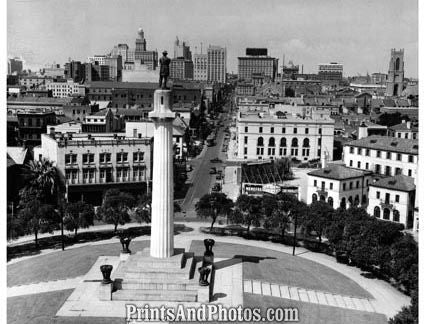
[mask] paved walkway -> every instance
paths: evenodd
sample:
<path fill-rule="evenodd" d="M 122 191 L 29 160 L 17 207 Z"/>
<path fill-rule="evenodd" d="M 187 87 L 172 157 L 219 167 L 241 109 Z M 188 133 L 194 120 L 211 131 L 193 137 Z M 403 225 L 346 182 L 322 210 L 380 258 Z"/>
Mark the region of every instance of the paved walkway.
<path fill-rule="evenodd" d="M 294 287 L 253 280 L 244 280 L 244 292 L 249 293 L 275 297 L 299 301 L 335 307 L 350 309 L 369 312 L 376 312 L 371 301 L 365 298 L 361 298 L 343 295 L 339 295 L 328 292 L 309 290 L 298 287 Z"/>
<path fill-rule="evenodd" d="M 344 275 L 354 281 L 373 296 L 372 304 L 374 309 L 378 313 L 384 314 L 388 317 L 393 317 L 402 307 L 410 304 L 410 298 L 397 290 L 388 283 L 384 281 L 376 279 L 370 279 L 362 276 L 362 271 L 355 267 L 351 267 L 336 262 L 335 258 L 321 253 L 315 253 L 303 248 L 297 248 L 296 253 L 298 257 L 304 258 L 326 266 Z M 199 222 L 195 223 L 187 223 L 186 226 L 193 228 L 193 231 L 187 232 L 183 232 L 175 236 L 175 246 L 188 248 L 192 240 L 202 240 L 209 237 L 214 239 L 218 242 L 236 244 L 240 244 L 278 251 L 283 253 L 292 254 L 292 247 L 271 242 L 262 241 L 246 240 L 242 238 L 233 236 L 223 237 L 219 237 L 205 234 L 200 231 L 200 227 L 210 226 L 210 223 L 204 222 Z M 66 249 L 85 247 L 84 246 L 114 243 L 118 242 L 116 238 L 108 240 L 89 243 L 77 244 Z M 8 264 L 24 261 L 26 259 L 39 256 L 39 255 L 10 260 Z M 143 241 L 151 239 L 145 235 L 134 239 L 134 241 Z M 41 255 L 49 253 L 59 253 L 62 251 L 54 250 L 42 251 Z M 15 287 L 8 287 L 8 297 L 10 289 L 15 289 Z"/>
<path fill-rule="evenodd" d="M 7 289 L 7 298 L 25 295 L 37 294 L 42 293 L 76 288 L 78 284 L 83 280 L 83 276 L 73 278 L 69 278 L 64 280 L 60 280 L 45 282 L 36 283 L 24 285 L 9 287 Z"/>

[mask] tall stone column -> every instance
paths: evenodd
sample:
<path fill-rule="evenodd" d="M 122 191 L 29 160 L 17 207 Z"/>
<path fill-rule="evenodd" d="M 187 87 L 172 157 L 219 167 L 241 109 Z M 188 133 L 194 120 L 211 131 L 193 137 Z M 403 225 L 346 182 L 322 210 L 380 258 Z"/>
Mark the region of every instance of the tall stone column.
<path fill-rule="evenodd" d="M 174 180 L 173 177 L 173 143 L 172 136 L 173 128 L 172 124 L 176 114 L 170 110 L 171 98 L 171 90 L 157 89 L 154 94 L 154 111 L 149 113 L 149 117 L 153 120 L 154 126 L 153 165 L 153 174 L 151 236 L 150 255 L 157 258 L 168 258 L 174 254 L 174 229 L 173 218 L 174 214 L 173 191 Z"/>

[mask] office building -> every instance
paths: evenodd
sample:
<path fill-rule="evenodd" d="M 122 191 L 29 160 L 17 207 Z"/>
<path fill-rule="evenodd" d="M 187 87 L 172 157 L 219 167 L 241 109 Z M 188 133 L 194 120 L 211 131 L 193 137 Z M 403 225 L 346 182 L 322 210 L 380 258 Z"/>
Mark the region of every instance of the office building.
<path fill-rule="evenodd" d="M 65 65 L 64 74 L 66 79 L 73 79 L 74 82 L 80 82 L 84 80 L 86 75 L 85 74 L 85 65 L 83 64 L 79 61 L 70 61 L 72 62 L 65 63 Z"/>
<path fill-rule="evenodd" d="M 194 80 L 201 81 L 207 81 L 208 79 L 208 54 L 195 54 L 193 55 L 194 73 Z"/>
<path fill-rule="evenodd" d="M 180 41 L 177 36 L 176 39 L 174 43 L 174 58 L 183 58 L 187 60 L 191 60 L 192 58 L 190 48 L 184 41 Z"/>
<path fill-rule="evenodd" d="M 56 114 L 53 112 L 48 112 L 40 111 L 32 110 L 34 111 L 22 112 L 17 114 L 18 121 L 19 135 L 19 139 L 21 142 L 31 146 L 39 145 L 41 142 L 41 135 L 47 133 L 47 125 L 52 125 L 56 124 Z"/>
<path fill-rule="evenodd" d="M 318 66 L 318 77 L 320 80 L 327 81 L 338 81 L 342 80 L 343 74 L 343 64 L 333 62 L 329 63 L 320 63 Z"/>
<path fill-rule="evenodd" d="M 53 97 L 62 98 L 68 97 L 74 95 L 84 95 L 85 90 L 84 86 L 79 84 L 79 83 L 74 82 L 71 78 L 69 80 L 61 82 L 52 82 L 46 85 L 47 90 L 51 90 L 52 91 L 52 95 Z"/>
<path fill-rule="evenodd" d="M 207 60 L 208 82 L 213 82 L 224 83 L 226 82 L 227 64 L 227 59 L 226 48 L 218 46 L 212 46 L 210 45 L 207 51 Z"/>
<path fill-rule="evenodd" d="M 253 81 L 255 85 L 260 85 L 266 82 L 274 81 L 276 76 L 278 65 L 278 59 L 271 57 L 267 55 L 267 49 L 257 49 L 247 48 L 245 57 L 238 57 L 238 80 Z"/>
<path fill-rule="evenodd" d="M 171 79 L 182 80 L 193 80 L 194 66 L 192 61 L 184 58 L 183 57 L 181 58 L 175 58 L 171 59 L 170 68 L 170 77 Z"/>
<path fill-rule="evenodd" d="M 18 58 L 14 57 L 16 58 L 12 58 L 8 59 L 8 74 L 18 74 L 22 73 L 23 69 L 23 61 Z"/>

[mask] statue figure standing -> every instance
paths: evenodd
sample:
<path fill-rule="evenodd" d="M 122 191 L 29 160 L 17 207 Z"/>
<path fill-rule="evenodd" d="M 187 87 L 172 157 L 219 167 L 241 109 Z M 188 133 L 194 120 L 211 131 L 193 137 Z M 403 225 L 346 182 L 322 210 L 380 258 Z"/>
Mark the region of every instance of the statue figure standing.
<path fill-rule="evenodd" d="M 170 62 L 171 62 L 170 58 L 167 57 L 167 51 L 165 51 L 161 54 L 163 54 L 159 61 L 160 65 L 160 72 L 159 83 L 159 87 L 163 89 L 167 89 L 167 81 L 170 73 L 169 68 Z"/>

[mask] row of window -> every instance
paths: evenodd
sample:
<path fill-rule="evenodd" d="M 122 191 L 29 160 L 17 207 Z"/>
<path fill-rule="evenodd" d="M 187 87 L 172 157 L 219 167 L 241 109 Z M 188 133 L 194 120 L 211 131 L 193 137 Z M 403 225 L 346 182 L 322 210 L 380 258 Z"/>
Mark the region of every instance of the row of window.
<path fill-rule="evenodd" d="M 268 146 L 270 147 L 274 147 L 276 146 L 275 139 L 274 137 L 270 137 L 268 141 Z M 264 141 L 263 137 L 258 137 L 257 142 L 257 147 L 261 147 L 264 146 Z M 310 141 L 307 137 L 303 140 L 303 144 L 302 147 L 310 147 Z M 287 146 L 287 142 L 286 138 L 281 138 L 280 141 L 280 147 L 285 147 Z M 293 138 L 291 142 L 291 147 L 298 147 L 298 140 L 297 138 Z M 248 144 L 248 138 L 246 135 L 244 138 L 244 144 Z M 320 147 L 321 143 L 321 138 L 319 138 L 318 140 L 318 144 Z"/>
<path fill-rule="evenodd" d="M 417 139 L 417 133 L 415 132 L 412 133 L 412 138 L 415 139 Z M 407 132 L 405 133 L 404 134 L 404 138 L 407 139 L 409 138 L 409 133 Z M 397 132 L 397 137 L 400 138 L 402 137 L 402 133 L 401 132 Z"/>
<path fill-rule="evenodd" d="M 393 216 L 392 221 L 397 222 L 401 221 L 400 220 L 400 214 L 398 210 L 393 210 Z M 386 220 L 390 220 L 390 209 L 386 208 L 384 208 L 383 211 L 383 219 Z M 380 218 L 381 212 L 381 208 L 377 206 L 374 209 L 374 215 L 376 218 Z"/>
<path fill-rule="evenodd" d="M 121 152 L 116 154 L 116 162 L 119 163 L 128 162 L 128 152 Z M 94 163 L 95 153 L 86 153 L 82 155 L 82 159 L 83 163 Z M 65 154 L 65 164 L 73 164 L 77 163 L 77 154 L 71 154 Z M 107 163 L 111 162 L 111 153 L 99 153 L 99 163 Z M 144 161 L 144 152 L 137 151 L 139 152 L 133 152 L 133 162 L 140 162 Z"/>
<path fill-rule="evenodd" d="M 383 152 L 379 150 L 370 150 L 372 149 L 358 147 L 357 150 L 357 155 L 363 155 L 363 150 L 365 154 L 365 156 L 371 156 L 372 151 L 375 151 L 375 157 L 379 158 L 383 158 L 384 154 L 382 153 L 385 153 L 385 158 L 388 159 L 394 159 L 398 161 L 402 161 L 402 158 L 403 154 L 399 153 L 393 153 L 388 151 L 384 152 Z M 413 164 L 414 160 L 414 156 L 412 155 L 408 155 L 408 162 Z M 350 147 L 350 152 L 351 154 L 355 154 L 355 149 L 354 147 Z"/>
<path fill-rule="evenodd" d="M 267 155 L 271 156 L 275 156 L 276 152 L 276 148 L 269 147 L 267 150 Z M 278 152 L 280 156 L 286 156 L 289 151 L 289 149 L 285 148 L 280 148 Z M 264 155 L 264 151 L 265 152 L 263 147 L 257 147 L 256 155 L 260 156 L 259 158 Z M 309 157 L 310 155 L 310 149 L 303 149 L 300 151 L 303 157 Z M 298 148 L 291 148 L 290 151 L 290 156 L 298 156 L 299 152 Z M 248 155 L 248 148 L 244 146 L 244 155 Z M 320 156 L 320 150 L 318 150 L 318 156 Z"/>
<path fill-rule="evenodd" d="M 403 173 L 401 168 L 399 167 L 395 167 L 394 169 L 394 173 L 392 173 L 392 167 L 390 166 L 382 166 L 379 164 L 375 164 L 375 167 L 373 171 L 378 174 L 383 174 L 389 176 L 396 175 L 400 175 Z M 369 170 L 370 166 L 368 162 L 367 161 L 364 165 L 364 170 Z M 357 161 L 357 166 L 355 166 L 359 169 L 362 169 L 362 165 L 361 161 Z M 407 175 L 411 177 L 413 176 L 413 174 L 412 169 L 408 169 L 408 171 Z M 348 162 L 350 167 L 354 167 L 353 159 Z"/>
<path fill-rule="evenodd" d="M 355 181 L 351 181 L 346 183 L 347 182 L 342 183 L 342 190 L 344 191 L 349 190 L 356 189 L 360 188 L 361 184 L 361 181 L 359 180 Z M 321 181 L 321 186 L 322 190 L 325 190 L 325 181 Z M 333 184 L 331 181 L 329 184 L 329 189 L 332 190 L 333 190 Z M 314 187 L 318 187 L 318 183 L 317 180 L 314 180 Z M 366 179 L 366 185 L 367 187 L 369 183 L 369 179 Z M 348 188 L 347 186 L 348 183 Z"/>
<path fill-rule="evenodd" d="M 386 204 L 390 204 L 390 197 L 391 197 L 390 193 L 385 193 L 385 202 Z M 398 202 L 400 201 L 400 197 L 397 193 L 395 196 L 395 202 L 399 203 Z M 381 194 L 380 191 L 376 191 L 376 198 L 379 199 L 381 198 Z"/>
<path fill-rule="evenodd" d="M 287 131 L 286 127 L 282 127 L 281 132 L 282 134 L 286 134 L 286 130 Z M 298 128 L 294 127 L 293 130 L 293 134 L 297 134 L 298 132 Z M 270 127 L 270 133 L 275 133 L 275 129 L 274 127 Z M 263 128 L 264 127 L 260 126 L 258 131 L 259 133 L 263 133 Z M 305 128 L 304 132 L 305 134 L 309 134 L 309 128 Z M 245 126 L 245 133 L 248 133 L 249 127 L 247 126 Z M 322 130 L 320 127 L 318 130 L 318 134 L 322 134 Z"/>
<path fill-rule="evenodd" d="M 130 177 L 131 173 L 130 168 L 117 168 L 115 174 L 115 180 L 121 180 L 131 181 Z M 100 169 L 98 172 L 100 182 L 114 182 L 113 173 L 111 169 Z M 82 174 L 82 179 L 83 183 L 94 183 L 95 176 L 96 172 L 94 169 L 83 169 Z M 78 170 L 66 170 L 65 176 L 69 183 L 75 184 L 79 182 L 78 177 Z M 145 174 L 145 169 L 141 167 L 134 167 L 132 170 L 133 180 L 139 181 L 144 179 Z"/>

